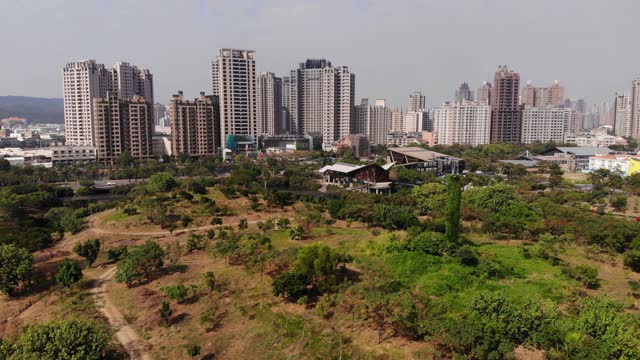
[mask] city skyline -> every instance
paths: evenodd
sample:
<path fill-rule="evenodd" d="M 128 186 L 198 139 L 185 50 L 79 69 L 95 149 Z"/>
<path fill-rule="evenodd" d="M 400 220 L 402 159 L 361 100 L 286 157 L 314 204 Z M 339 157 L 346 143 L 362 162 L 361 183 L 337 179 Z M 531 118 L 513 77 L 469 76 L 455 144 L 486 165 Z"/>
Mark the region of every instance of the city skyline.
<path fill-rule="evenodd" d="M 60 66 L 68 62 L 89 58 L 108 64 L 126 60 L 154 72 L 156 87 L 155 100 L 166 105 L 177 88 L 192 94 L 202 91 L 211 93 L 210 65 L 218 48 L 230 47 L 254 49 L 258 55 L 256 72 L 270 71 L 279 77 L 284 76 L 303 58 L 327 58 L 339 65 L 346 65 L 359 76 L 356 98 L 385 98 L 391 107 L 406 107 L 406 96 L 415 91 L 423 91 L 428 108 L 454 99 L 451 90 L 465 81 L 473 92 L 485 81 L 490 81 L 497 65 L 506 64 L 520 73 L 522 83 L 549 84 L 558 79 L 566 87 L 566 98 L 585 98 L 588 103 L 612 102 L 616 92 L 628 91 L 630 80 L 640 76 L 634 65 L 639 50 L 625 44 L 633 43 L 632 15 L 640 9 L 640 4 L 622 1 L 614 8 L 602 3 L 586 3 L 582 1 L 520 3 L 516 5 L 506 1 L 411 2 L 351 1 L 339 2 L 341 14 L 330 14 L 331 5 L 302 1 L 276 1 L 261 3 L 250 1 L 193 2 L 184 4 L 156 1 L 129 3 L 114 2 L 97 4 L 77 1 L 52 2 L 3 2 L 0 11 L 9 15 L 0 27 L 15 38 L 7 44 L 5 65 L 1 71 L 0 94 L 62 97 Z M 458 31 L 450 31 L 451 20 L 459 21 L 460 31 L 483 29 L 486 41 L 452 42 Z M 521 41 L 504 41 L 509 45 L 493 46 L 490 41 L 498 35 L 514 37 Z M 323 26 L 322 32 L 291 32 L 292 28 L 309 28 Z M 137 21 L 137 15 L 144 9 L 154 20 Z M 511 25 L 521 30 L 511 35 L 501 33 Z M 197 35 L 211 40 L 191 42 L 183 40 Z M 328 27 L 323 19 L 330 15 L 337 17 Z M 101 31 L 76 31 L 84 25 Z M 182 18 L 176 23 L 170 22 L 178 12 Z M 46 53 L 45 62 L 33 50 Z M 542 21 L 546 24 L 544 29 L 534 26 Z M 540 56 L 544 53 L 567 55 L 563 56 Z M 418 15 L 422 21 L 407 21 Z M 170 43 L 182 51 L 171 51 Z M 73 36 L 78 41 L 62 41 Z M 578 9 L 581 15 L 576 21 L 575 13 Z M 89 37 L 100 41 L 83 41 Z M 620 56 L 611 57 L 606 54 L 615 53 Z"/>

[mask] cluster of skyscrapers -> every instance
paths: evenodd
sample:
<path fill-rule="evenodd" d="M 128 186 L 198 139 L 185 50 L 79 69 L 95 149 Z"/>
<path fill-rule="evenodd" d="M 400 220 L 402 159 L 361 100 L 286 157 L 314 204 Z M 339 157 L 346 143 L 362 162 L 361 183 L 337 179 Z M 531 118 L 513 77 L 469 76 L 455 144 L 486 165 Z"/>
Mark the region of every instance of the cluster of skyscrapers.
<path fill-rule="evenodd" d="M 432 144 L 460 144 L 564 142 L 565 136 L 599 124 L 611 125 L 617 135 L 640 138 L 640 80 L 634 81 L 630 94 L 617 94 L 613 108 L 605 104 L 603 114 L 596 119 L 590 118 L 583 100 L 565 99 L 564 87 L 557 82 L 545 87 L 538 87 L 529 82 L 521 88 L 519 73 L 499 65 L 492 82 L 484 82 L 474 95 L 468 83 L 462 83 L 455 92 L 454 100 L 436 108 L 427 109 L 425 96 L 420 92 L 410 94 L 407 110 L 390 108 L 383 99 L 355 101 L 355 76 L 347 66 L 334 66 L 327 59 L 308 59 L 282 78 L 271 72 L 256 72 L 256 51 L 222 48 L 212 62 L 212 95 L 202 94 L 194 99 L 186 99 L 181 91 L 172 97 L 167 110 L 161 104 L 154 104 L 153 77 L 150 71 L 121 61 L 109 69 L 93 60 L 72 62 L 63 67 L 66 144 L 73 146 L 93 146 L 99 161 L 110 163 L 126 151 L 136 160 L 154 157 L 153 131 L 169 113 L 171 125 L 170 154 L 175 155 L 201 156 L 217 154 L 222 148 L 232 152 L 256 149 L 259 138 L 283 135 L 304 136 L 308 135 L 320 138 L 324 149 L 334 149 L 339 140 L 351 134 L 365 134 L 371 144 L 401 144 L 408 139 L 417 139 Z"/>

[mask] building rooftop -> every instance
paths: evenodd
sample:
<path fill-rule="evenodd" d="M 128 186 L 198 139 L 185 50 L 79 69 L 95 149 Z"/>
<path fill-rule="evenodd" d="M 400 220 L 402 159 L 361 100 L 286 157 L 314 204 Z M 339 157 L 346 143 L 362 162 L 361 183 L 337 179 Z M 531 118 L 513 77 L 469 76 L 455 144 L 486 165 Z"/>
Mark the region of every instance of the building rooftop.
<path fill-rule="evenodd" d="M 554 153 L 561 152 L 567 154 L 573 154 L 577 156 L 594 156 L 598 154 L 609 154 L 615 152 L 607 147 L 585 146 L 581 146 L 579 147 L 555 147 L 544 152 L 543 155 L 550 153 Z"/>
<path fill-rule="evenodd" d="M 432 161 L 437 158 L 441 158 L 445 157 L 447 158 L 458 159 L 454 157 L 449 155 L 448 155 L 429 150 L 424 149 L 417 147 L 399 147 L 395 148 L 388 148 L 389 152 L 414 158 L 420 161 Z M 392 153 L 392 157 L 395 161 L 395 155 L 394 157 Z"/>

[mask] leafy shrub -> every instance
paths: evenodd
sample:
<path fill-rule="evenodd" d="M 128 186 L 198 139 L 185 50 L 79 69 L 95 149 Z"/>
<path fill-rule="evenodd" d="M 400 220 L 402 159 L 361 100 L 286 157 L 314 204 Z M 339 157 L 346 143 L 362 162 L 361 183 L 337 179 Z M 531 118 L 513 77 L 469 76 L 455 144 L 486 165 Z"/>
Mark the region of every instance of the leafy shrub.
<path fill-rule="evenodd" d="M 185 286 L 181 284 L 177 284 L 179 285 L 174 285 L 162 287 L 160 289 L 169 299 L 174 300 L 178 302 L 183 302 L 187 298 L 189 289 Z"/>
<path fill-rule="evenodd" d="M 630 250 L 625 253 L 624 258 L 624 265 L 626 266 L 635 272 L 640 272 L 640 250 Z"/>
<path fill-rule="evenodd" d="M 66 287 L 68 287 L 75 283 L 81 279 L 83 275 L 81 266 L 79 262 L 75 260 L 70 260 L 66 258 L 58 265 L 58 270 L 55 277 L 57 283 Z"/>
<path fill-rule="evenodd" d="M 572 266 L 566 266 L 562 268 L 563 273 L 569 277 L 578 281 L 583 284 L 586 288 L 591 289 L 597 289 L 600 285 L 598 277 L 598 272 L 597 268 L 591 266 L 585 265 L 579 265 L 574 267 Z"/>
<path fill-rule="evenodd" d="M 108 260 L 116 262 L 120 260 L 125 257 L 128 253 L 128 248 L 125 244 L 120 246 L 114 247 L 107 250 L 107 252 Z"/>

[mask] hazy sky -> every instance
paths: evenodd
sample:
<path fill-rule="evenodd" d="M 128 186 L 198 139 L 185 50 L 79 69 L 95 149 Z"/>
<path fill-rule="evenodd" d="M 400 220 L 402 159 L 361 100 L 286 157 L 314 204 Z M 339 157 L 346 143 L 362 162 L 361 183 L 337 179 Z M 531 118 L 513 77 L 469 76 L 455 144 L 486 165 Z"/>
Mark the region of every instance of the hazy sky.
<path fill-rule="evenodd" d="M 565 84 L 567 97 L 583 97 L 589 102 L 611 101 L 615 91 L 628 91 L 632 79 L 640 76 L 640 54 L 638 20 L 640 1 L 634 0 L 316 0 L 0 0 L 1 59 L 0 74 L 0 95 L 62 97 L 62 67 L 69 61 L 91 58 L 110 66 L 117 61 L 126 61 L 151 70 L 155 77 L 156 101 L 166 103 L 171 94 L 181 89 L 191 98 L 201 90 L 211 93 L 210 63 L 219 47 L 249 48 L 257 50 L 257 69 L 284 75 L 307 57 L 325 57 L 337 65 L 348 65 L 356 75 L 356 97 L 385 98 L 393 105 L 406 106 L 409 92 L 422 90 L 430 106 L 452 99 L 456 86 L 466 80 L 475 91 L 482 81 L 491 79 L 498 64 L 505 64 L 521 73 L 522 81 L 533 80 L 534 84 L 546 85 L 556 79 Z"/>

